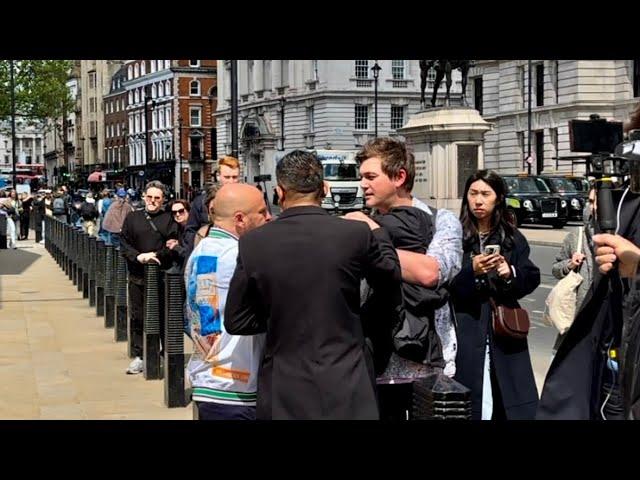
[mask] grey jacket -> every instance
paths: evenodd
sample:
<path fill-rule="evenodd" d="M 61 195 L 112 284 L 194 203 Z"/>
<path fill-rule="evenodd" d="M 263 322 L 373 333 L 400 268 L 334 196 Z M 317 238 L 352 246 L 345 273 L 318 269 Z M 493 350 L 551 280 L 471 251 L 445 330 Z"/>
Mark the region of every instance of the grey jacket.
<path fill-rule="evenodd" d="M 576 296 L 576 308 L 579 309 L 586 295 L 593 280 L 593 256 L 591 244 L 591 237 L 586 228 L 584 228 L 581 253 L 585 254 L 585 259 L 582 265 L 577 272 L 583 277 L 583 281 L 578 288 Z M 556 261 L 552 268 L 552 273 L 557 279 L 561 279 L 568 275 L 570 271 L 569 266 L 573 253 L 576 253 L 577 245 L 577 235 L 572 232 L 565 237 L 562 247 L 556 257 Z"/>

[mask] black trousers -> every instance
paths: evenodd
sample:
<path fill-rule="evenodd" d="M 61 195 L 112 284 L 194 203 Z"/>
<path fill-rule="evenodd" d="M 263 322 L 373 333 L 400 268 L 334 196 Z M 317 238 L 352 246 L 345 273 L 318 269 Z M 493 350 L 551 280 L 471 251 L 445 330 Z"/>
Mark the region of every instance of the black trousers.
<path fill-rule="evenodd" d="M 130 279 L 128 283 L 128 297 L 129 302 L 128 309 L 131 329 L 132 341 L 132 352 L 134 357 L 143 357 L 143 339 L 144 305 L 144 295 L 145 285 L 138 282 L 134 282 Z"/>
<path fill-rule="evenodd" d="M 26 239 L 28 236 L 29 230 L 30 216 L 28 215 L 22 215 L 20 218 L 20 232 L 19 237 L 22 238 Z"/>
<path fill-rule="evenodd" d="M 256 406 L 245 406 L 220 404 L 213 402 L 196 402 L 198 413 L 198 420 L 256 420 Z"/>

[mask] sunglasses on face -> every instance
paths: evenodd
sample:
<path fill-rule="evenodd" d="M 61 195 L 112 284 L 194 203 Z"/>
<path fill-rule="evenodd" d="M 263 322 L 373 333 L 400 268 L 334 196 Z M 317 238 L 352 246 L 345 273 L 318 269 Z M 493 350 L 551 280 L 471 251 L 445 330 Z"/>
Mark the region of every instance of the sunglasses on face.
<path fill-rule="evenodd" d="M 182 208 L 178 210 L 172 210 L 172 214 L 175 216 L 176 215 L 181 215 L 185 213 L 185 208 Z"/>
<path fill-rule="evenodd" d="M 146 199 L 151 201 L 152 200 L 159 201 L 163 198 L 161 197 L 155 196 L 155 197 L 150 195 L 146 195 L 145 197 Z"/>

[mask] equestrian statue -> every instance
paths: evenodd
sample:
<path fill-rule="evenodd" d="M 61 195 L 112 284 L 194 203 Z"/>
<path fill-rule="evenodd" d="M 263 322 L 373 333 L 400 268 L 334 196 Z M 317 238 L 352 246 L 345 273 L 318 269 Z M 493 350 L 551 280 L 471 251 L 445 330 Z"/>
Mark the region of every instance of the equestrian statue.
<path fill-rule="evenodd" d="M 473 62 L 469 60 L 420 60 L 421 80 L 421 104 L 424 108 L 426 104 L 425 93 L 427 82 L 427 74 L 431 68 L 435 68 L 436 74 L 431 102 L 431 106 L 435 108 L 437 93 L 441 82 L 446 76 L 446 95 L 444 101 L 444 106 L 449 106 L 450 94 L 450 90 L 452 83 L 452 71 L 456 69 L 460 69 L 462 76 L 462 105 L 468 106 L 465 96 L 467 83 L 467 78 L 470 67 L 473 66 Z"/>

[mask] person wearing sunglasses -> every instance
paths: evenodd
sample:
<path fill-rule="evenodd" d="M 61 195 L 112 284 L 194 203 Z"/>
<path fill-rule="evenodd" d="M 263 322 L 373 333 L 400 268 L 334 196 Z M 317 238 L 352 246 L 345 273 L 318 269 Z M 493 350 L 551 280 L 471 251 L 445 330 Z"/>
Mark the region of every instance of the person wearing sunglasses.
<path fill-rule="evenodd" d="M 179 225 L 173 219 L 170 213 L 163 209 L 166 188 L 160 181 L 152 181 L 147 184 L 143 197 L 145 205 L 144 210 L 134 211 L 125 216 L 120 236 L 121 250 L 127 262 L 129 277 L 129 314 L 131 322 L 132 346 L 132 352 L 134 359 L 127 370 L 127 374 L 137 374 L 143 372 L 143 363 L 142 359 L 143 349 L 142 339 L 143 331 L 143 309 L 145 282 L 144 275 L 144 264 L 154 262 L 160 265 L 163 270 L 171 267 L 177 256 L 167 245 L 169 239 L 179 239 Z M 161 338 L 163 333 L 161 324 Z"/>
<path fill-rule="evenodd" d="M 190 204 L 187 200 L 177 199 L 170 202 L 168 206 L 168 209 L 171 214 L 174 221 L 178 224 L 179 228 L 178 239 L 168 239 L 165 246 L 177 254 L 179 266 L 182 272 L 186 258 L 185 256 L 186 250 L 184 246 L 184 235 L 190 212 Z"/>

